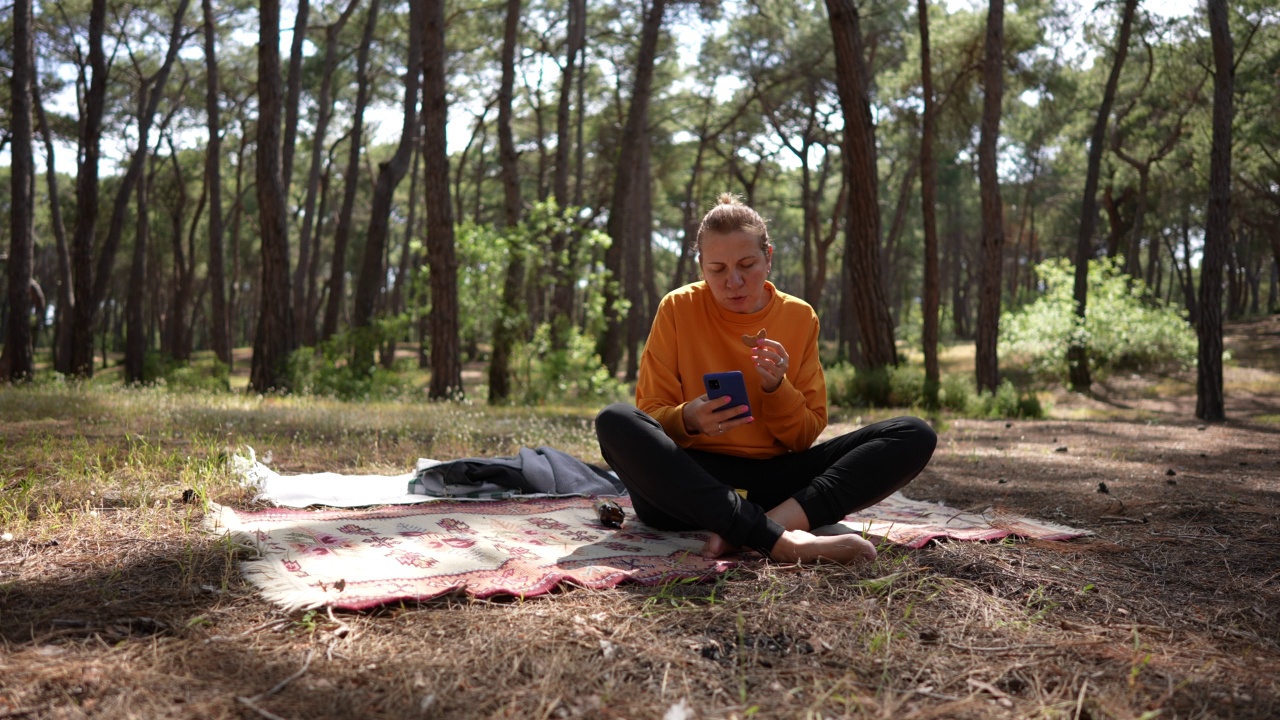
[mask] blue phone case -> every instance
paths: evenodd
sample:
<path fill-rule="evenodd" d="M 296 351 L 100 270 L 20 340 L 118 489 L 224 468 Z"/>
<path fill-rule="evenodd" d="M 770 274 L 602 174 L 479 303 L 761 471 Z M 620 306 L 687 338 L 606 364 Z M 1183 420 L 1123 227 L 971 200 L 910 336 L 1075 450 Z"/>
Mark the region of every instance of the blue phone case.
<path fill-rule="evenodd" d="M 721 397 L 728 396 L 732 398 L 730 405 L 743 405 L 748 406 L 748 410 L 732 419 L 746 417 L 751 415 L 743 373 L 739 371 L 707 373 L 703 377 L 704 385 L 709 399 L 716 399 Z"/>

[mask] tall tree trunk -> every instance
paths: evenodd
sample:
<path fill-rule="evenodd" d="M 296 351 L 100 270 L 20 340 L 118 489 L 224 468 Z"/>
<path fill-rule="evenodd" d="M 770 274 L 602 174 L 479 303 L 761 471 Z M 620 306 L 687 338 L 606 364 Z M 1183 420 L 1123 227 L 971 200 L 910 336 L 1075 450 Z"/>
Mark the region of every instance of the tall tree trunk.
<path fill-rule="evenodd" d="M 92 74 L 80 115 L 78 149 L 79 158 L 76 181 L 76 221 L 72 244 L 75 302 L 73 316 L 70 365 L 71 374 L 83 378 L 91 378 L 94 370 L 94 323 L 96 309 L 93 305 L 93 260 L 99 205 L 99 161 L 106 88 L 108 80 L 103 41 L 106 17 L 106 0 L 91 0 L 88 47 L 89 66 Z"/>
<path fill-rule="evenodd" d="M 917 0 L 917 7 L 920 43 L 923 110 L 920 158 L 922 215 L 924 236 L 924 256 L 923 319 L 922 337 L 925 372 L 924 400 L 927 407 L 938 407 L 940 380 L 938 356 L 940 288 L 936 210 L 937 168 L 934 152 L 937 111 L 933 88 L 929 27 L 928 0 Z"/>
<path fill-rule="evenodd" d="M 333 77 L 338 63 L 338 38 L 360 0 L 350 0 L 335 22 L 325 27 L 324 59 L 318 98 L 314 138 L 312 144 L 302 223 L 299 239 L 298 263 L 293 276 L 293 297 L 295 317 L 295 330 L 301 345 L 310 346 L 315 345 L 314 288 L 315 283 L 313 257 L 318 255 L 318 244 L 324 217 L 323 209 L 317 213 L 317 205 L 325 154 L 325 142 L 334 107 Z"/>
<path fill-rule="evenodd" d="M 344 174 L 344 191 L 335 232 L 329 284 L 329 295 L 325 310 L 320 340 L 327 340 L 337 332 L 338 323 L 345 297 L 346 254 L 352 230 L 354 205 L 360 181 L 360 158 L 363 147 L 363 117 L 368 102 L 370 81 L 368 60 L 380 7 L 380 0 L 371 0 L 357 58 L 357 94 L 346 170 Z"/>
<path fill-rule="evenodd" d="M 139 179 L 136 190 L 136 228 L 125 310 L 126 340 L 124 367 L 124 380 L 127 385 L 145 382 L 145 360 L 148 347 L 148 331 L 145 313 L 145 298 L 148 287 L 159 289 L 153 284 L 147 282 L 147 258 L 150 235 L 148 192 L 152 173 L 144 173 Z"/>
<path fill-rule="evenodd" d="M 238 147 L 234 188 L 234 198 L 231 214 L 231 238 L 230 242 L 231 262 L 231 269 L 228 286 L 228 308 L 230 339 L 233 348 L 248 338 L 247 323 L 242 320 L 240 309 L 238 289 L 240 285 L 241 269 L 241 243 L 243 223 L 245 190 L 243 186 L 246 147 L 249 141 L 247 137 L 241 137 Z"/>
<path fill-rule="evenodd" d="M 174 255 L 175 281 L 172 309 L 173 327 L 171 349 L 173 360 L 185 363 L 190 362 L 193 340 L 193 323 L 195 312 L 193 305 L 196 266 L 195 241 L 207 198 L 207 175 L 203 175 L 201 189 L 197 199 L 197 206 L 188 228 L 186 250 L 182 250 L 182 226 L 181 215 L 175 211 Z M 170 136 L 169 142 L 175 173 L 185 205 L 186 191 L 185 178 L 182 174 L 177 151 Z"/>
<path fill-rule="evenodd" d="M 843 274 L 850 291 L 844 311 L 855 318 L 861 346 L 860 359 L 867 369 L 896 365 L 894 333 L 882 271 L 880 244 L 880 218 L 874 127 L 870 109 L 870 81 L 857 7 L 852 0 L 826 0 L 834 42 L 838 91 L 845 121 L 843 145 L 845 172 L 850 190 L 848 208 Z"/>
<path fill-rule="evenodd" d="M 525 253 L 524 241 L 516 236 L 516 227 L 520 221 L 521 203 L 517 155 L 512 132 L 512 109 L 515 74 L 515 58 L 520 20 L 521 0 L 507 0 L 503 44 L 501 54 L 501 82 L 498 99 L 498 114 L 499 156 L 504 200 L 502 226 L 507 232 L 507 240 L 510 250 L 501 302 L 493 330 L 493 351 L 489 368 L 489 404 L 500 404 L 506 402 L 510 396 L 509 375 L 510 352 L 515 340 L 517 319 L 520 311 L 518 305 L 524 287 Z"/>
<path fill-rule="evenodd" d="M 310 8 L 309 0 L 297 0 L 297 9 L 293 27 L 285 104 L 285 120 L 282 147 L 282 180 L 287 197 L 292 181 L 300 100 L 303 53 L 308 27 Z"/>
<path fill-rule="evenodd" d="M 405 310 L 405 289 L 420 263 L 412 247 L 416 232 L 419 179 L 421 136 L 421 114 L 413 128 L 414 140 L 407 213 L 398 270 L 395 279 L 388 304 L 388 314 L 397 315 Z M 398 341 L 405 338 L 398 336 L 386 339 L 380 359 L 383 367 L 389 370 L 393 368 Z"/>
<path fill-rule="evenodd" d="M 232 356 L 226 292 L 223 239 L 224 234 L 221 189 L 221 135 L 219 101 L 219 82 L 212 0 L 202 0 L 204 45 L 206 65 L 206 111 L 208 131 L 205 168 L 210 210 L 208 225 L 209 245 L 208 277 L 211 293 L 211 314 L 210 343 L 216 357 L 230 368 L 233 362 Z"/>
<path fill-rule="evenodd" d="M 607 327 L 599 342 L 598 351 L 602 362 L 611 374 L 616 373 L 622 357 L 625 328 L 617 306 L 619 298 L 619 282 L 625 280 L 627 258 L 640 256 L 632 251 L 631 244 L 647 240 L 648 218 L 637 219 L 635 183 L 651 181 L 646 177 L 637 177 L 642 163 L 639 152 L 648 145 L 638 141 L 642 133 L 648 132 L 648 109 L 652 91 L 652 81 L 657 47 L 667 0 L 652 0 L 643 24 L 632 97 L 625 127 L 620 138 L 620 150 L 607 228 L 607 232 L 613 241 L 604 255 L 609 278 L 605 287 L 603 313 Z M 645 228 L 644 239 L 635 236 L 637 227 Z M 633 305 L 630 311 L 639 313 L 640 309 Z M 633 346 L 628 352 L 636 352 Z"/>
<path fill-rule="evenodd" d="M 1225 419 L 1223 372 L 1222 271 L 1230 233 L 1231 154 L 1234 80 L 1234 55 L 1226 0 L 1207 0 L 1207 4 L 1214 63 L 1214 85 L 1212 135 L 1210 158 L 1210 187 L 1205 233 L 1205 248 L 1201 267 L 1199 297 L 1200 318 L 1197 325 L 1198 347 L 1196 418 L 1208 421 L 1220 421 Z"/>
<path fill-rule="evenodd" d="M 9 316 L 4 348 L 5 368 L 4 378 L 13 381 L 28 380 L 34 375 L 34 352 L 30 318 L 30 287 L 32 279 L 34 252 L 34 189 L 35 174 L 33 148 L 32 88 L 35 82 L 34 20 L 32 0 L 15 0 L 13 6 L 13 50 L 10 92 L 11 111 L 10 242 L 8 268 L 8 294 Z"/>
<path fill-rule="evenodd" d="M 144 79 L 139 93 L 138 144 L 115 197 L 106 237 L 98 257 L 93 279 L 92 292 L 88 297 L 93 312 L 105 302 L 111 283 L 111 275 L 122 236 L 130 198 L 133 194 L 134 185 L 142 174 L 148 153 L 149 134 L 171 70 L 182 44 L 184 18 L 190 0 L 180 0 L 174 14 L 166 57 L 158 71 L 149 81 Z M 172 117 L 172 112 L 161 125 L 167 125 Z"/>
<path fill-rule="evenodd" d="M 256 330 L 249 387 L 262 394 L 275 390 L 289 391 L 288 359 L 295 347 L 294 325 L 291 304 L 288 241 L 286 231 L 284 191 L 280 163 L 281 93 L 279 40 L 280 0 L 261 0 L 258 52 L 258 93 L 259 115 L 257 129 L 256 193 L 258 199 L 262 265 L 260 311 Z"/>
<path fill-rule="evenodd" d="M 1125 0 L 1117 41 L 1115 58 L 1105 87 L 1103 100 L 1096 119 L 1091 136 L 1080 224 L 1076 247 L 1076 261 L 1073 292 L 1077 322 L 1083 327 L 1087 311 L 1088 271 L 1089 260 L 1093 257 L 1093 234 L 1097 218 L 1096 194 L 1107 123 L 1113 105 L 1120 74 L 1128 51 L 1131 27 L 1138 0 Z M 1070 386 L 1075 392 L 1087 392 L 1091 386 L 1091 376 L 1083 330 L 1072 334 L 1067 353 Z"/>
<path fill-rule="evenodd" d="M 162 346 L 170 358 L 177 360 L 180 353 L 181 337 L 184 331 L 185 321 L 183 317 L 185 310 L 182 298 L 186 281 L 185 274 L 187 262 L 186 252 L 183 246 L 183 232 L 185 225 L 185 209 L 189 198 L 184 175 L 175 149 L 171 143 L 169 159 L 174 171 L 174 190 L 176 197 L 171 209 L 172 213 L 170 225 L 170 244 L 173 262 L 170 285 L 169 307 L 165 334 Z"/>
<path fill-rule="evenodd" d="M 580 0 L 583 2 L 584 26 L 583 32 L 584 42 L 581 47 L 581 60 L 579 67 L 577 86 L 577 104 L 578 109 L 575 126 L 575 176 L 573 199 L 572 205 L 580 208 L 583 204 L 584 194 L 586 146 L 584 140 L 584 131 L 586 112 L 585 90 L 586 80 L 589 70 L 587 63 L 588 48 L 585 44 L 585 0 Z"/>
<path fill-rule="evenodd" d="M 839 219 L 844 216 L 849 193 L 847 179 L 841 168 L 839 175 L 840 186 L 833 204 L 830 222 L 826 224 L 825 234 L 821 232 L 822 219 L 815 207 L 814 249 L 813 247 L 814 265 L 810 287 L 812 298 L 811 304 L 816 308 L 823 304 L 828 272 L 830 249 L 836 242 L 841 224 Z M 832 164 L 828 156 L 824 158 L 820 173 L 820 181 L 814 199 L 815 205 L 824 194 L 828 174 Z"/>
<path fill-rule="evenodd" d="M 562 74 L 557 112 L 556 147 L 554 161 L 553 192 L 557 207 L 562 211 L 570 205 L 569 185 L 571 140 L 570 135 L 570 99 L 578 56 L 585 42 L 585 0 L 567 0 L 566 58 Z M 551 238 L 550 269 L 549 277 L 552 283 L 551 322 L 551 340 L 553 349 L 562 350 L 567 346 L 573 311 L 574 281 L 577 275 L 573 232 L 558 232 Z"/>
<path fill-rule="evenodd" d="M 682 219 L 683 239 L 675 270 L 670 282 L 670 287 L 674 289 L 687 283 L 689 276 L 696 274 L 696 260 L 693 255 L 693 250 L 700 224 L 699 214 L 700 208 L 698 187 L 701 182 L 707 146 L 713 141 L 709 136 L 706 125 L 704 121 L 690 176 L 685 186 L 682 201 Z"/>
<path fill-rule="evenodd" d="M 422 68 L 424 22 L 422 0 L 410 0 L 410 22 L 409 44 L 404 85 L 402 133 L 395 152 L 390 160 L 380 164 L 371 205 L 371 215 L 362 266 L 355 293 L 352 325 L 357 329 L 369 326 L 372 321 L 378 297 L 385 284 L 383 257 L 386 249 L 394 191 L 408 170 L 413 154 L 420 117 L 417 110 L 419 91 L 419 78 Z M 372 368 L 374 344 L 365 338 L 356 338 L 354 343 L 353 370 L 362 375 Z"/>
<path fill-rule="evenodd" d="M 645 130 L 637 141 L 642 144 L 637 175 L 640 180 L 634 190 L 636 210 L 632 220 L 635 226 L 627 248 L 628 257 L 624 267 L 624 280 L 628 299 L 631 304 L 627 318 L 627 362 L 624 377 L 627 382 L 634 382 L 638 374 L 639 350 L 648 329 L 652 323 L 652 314 L 657 308 L 656 285 L 653 280 L 651 227 L 652 209 L 652 193 L 651 144 L 647 122 Z"/>
<path fill-rule="evenodd" d="M 975 355 L 976 384 L 979 389 L 994 392 L 999 382 L 997 346 L 1001 291 L 1001 278 L 1004 240 L 1003 213 L 997 170 L 997 150 L 1003 89 L 1004 0 L 991 0 L 987 22 L 983 65 L 984 99 L 978 155 L 982 222 L 982 256 L 979 285 L 979 303 Z"/>
<path fill-rule="evenodd" d="M 444 0 L 425 0 L 426 34 L 424 41 L 424 159 L 426 170 L 424 179 L 427 220 L 427 261 L 429 266 L 431 306 L 428 324 L 431 347 L 431 377 L 428 394 L 433 400 L 459 397 L 463 394 L 459 339 L 459 313 L 457 291 L 457 264 L 449 188 L 449 166 L 446 131 L 448 108 L 447 104 Z"/>
<path fill-rule="evenodd" d="M 55 236 L 58 262 L 58 295 L 53 356 L 55 372 L 70 374 L 71 346 L 74 300 L 74 291 L 70 247 L 63 218 L 58 184 L 52 131 L 45 113 L 38 89 L 40 83 L 32 82 L 33 105 L 39 122 L 46 155 L 46 178 L 52 224 Z"/>

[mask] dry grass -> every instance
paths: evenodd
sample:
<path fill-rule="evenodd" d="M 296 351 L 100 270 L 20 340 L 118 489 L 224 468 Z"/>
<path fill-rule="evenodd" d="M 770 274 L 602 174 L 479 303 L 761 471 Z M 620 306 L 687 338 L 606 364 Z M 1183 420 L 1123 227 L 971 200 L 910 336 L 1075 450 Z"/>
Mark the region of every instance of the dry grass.
<path fill-rule="evenodd" d="M 549 444 L 598 462 L 586 411 L 500 410 L 461 405 L 366 404 L 48 387 L 0 390 L 0 531 L 14 536 L 0 546 L 0 718 L 159 717 L 613 718 L 1268 718 L 1280 716 L 1280 444 L 1280 402 L 1270 394 L 1232 397 L 1232 422 L 1204 427 L 1181 414 L 1188 397 L 1151 392 L 1134 379 L 1087 398 L 1059 396 L 1053 420 L 1011 423 L 939 417 L 942 442 L 934 461 L 907 494 L 971 510 L 992 506 L 1093 529 L 1095 538 L 1064 543 L 946 543 L 915 551 L 890 548 L 871 566 L 798 568 L 753 561 L 714 582 L 592 591 L 572 588 L 526 601 L 477 602 L 458 597 L 361 613 L 283 613 L 262 602 L 236 573 L 237 549 L 197 530 L 204 497 L 240 506 L 249 502 L 218 462 L 226 448 L 252 444 L 282 471 L 404 472 L 417 456 L 502 455 L 521 445 Z"/>

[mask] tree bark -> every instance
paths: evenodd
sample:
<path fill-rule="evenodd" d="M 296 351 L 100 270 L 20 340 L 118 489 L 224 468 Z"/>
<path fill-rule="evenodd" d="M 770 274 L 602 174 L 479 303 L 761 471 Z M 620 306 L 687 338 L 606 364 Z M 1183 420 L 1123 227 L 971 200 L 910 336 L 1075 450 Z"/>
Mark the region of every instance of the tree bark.
<path fill-rule="evenodd" d="M 880 244 L 880 219 L 874 126 L 870 110 L 870 81 L 857 7 L 852 0 L 826 0 L 834 41 L 838 95 L 844 112 L 843 164 L 849 187 L 849 197 L 843 274 L 849 290 L 845 312 L 855 317 L 862 353 L 852 353 L 868 370 L 897 364 L 892 319 L 889 310 L 882 271 Z"/>
<path fill-rule="evenodd" d="M 1093 233 L 1097 218 L 1096 192 L 1106 129 L 1123 65 L 1127 55 L 1133 18 L 1138 0 L 1125 0 L 1116 47 L 1116 55 L 1105 87 L 1103 100 L 1096 119 L 1091 136 L 1080 224 L 1076 247 L 1076 262 L 1073 291 L 1077 322 L 1083 326 L 1087 311 L 1088 265 L 1093 255 Z M 1070 387 L 1077 392 L 1087 392 L 1091 386 L 1091 375 L 1083 334 L 1073 333 L 1067 354 Z"/>
<path fill-rule="evenodd" d="M 448 108 L 447 104 L 444 0 L 425 0 L 426 34 L 424 41 L 424 162 L 426 169 L 424 177 L 425 205 L 427 216 L 427 261 L 429 266 L 431 306 L 428 324 L 431 347 L 431 377 L 428 394 L 431 399 L 448 399 L 462 396 L 457 287 L 457 264 L 449 188 L 449 166 L 446 131 Z"/>
<path fill-rule="evenodd" d="M 1220 421 L 1225 419 L 1225 404 L 1223 379 L 1222 270 L 1230 233 L 1231 154 L 1234 80 L 1234 54 L 1226 0 L 1207 0 L 1207 5 L 1214 64 L 1214 86 L 1209 195 L 1205 232 L 1205 246 L 1201 269 L 1198 305 L 1200 314 L 1197 326 L 1198 346 L 1196 417 L 1206 421 Z"/>
<path fill-rule="evenodd" d="M 150 284 L 147 280 L 147 257 L 150 235 L 150 224 L 148 194 L 151 173 L 143 173 L 137 182 L 136 195 L 136 229 L 125 309 L 126 342 L 124 365 L 124 380 L 126 384 L 137 384 L 145 381 L 145 359 L 148 346 L 148 332 L 145 314 L 146 290 Z"/>
<path fill-rule="evenodd" d="M 924 239 L 924 257 L 923 318 L 922 337 L 925 372 L 924 400 L 927 407 L 938 407 L 940 380 L 938 356 L 940 289 L 936 211 L 937 169 L 934 148 L 937 109 L 933 88 L 929 27 L 928 0 L 917 0 L 917 7 L 920 43 L 923 110 L 920 156 L 921 198 Z"/>
<path fill-rule="evenodd" d="M 80 115 L 76 188 L 76 221 L 72 244 L 75 301 L 71 345 L 70 372 L 77 377 L 91 378 L 94 370 L 94 323 L 96 312 L 93 302 L 93 260 L 99 205 L 99 162 L 106 89 L 108 78 L 103 42 L 106 13 L 106 0 L 91 0 L 88 49 L 89 66 L 92 74 Z"/>
<path fill-rule="evenodd" d="M 282 182 L 287 196 L 292 183 L 300 99 L 301 95 L 301 80 L 304 43 L 307 35 L 310 10 L 309 0 L 298 0 L 292 36 L 285 105 L 285 121 L 282 148 Z"/>
<path fill-rule="evenodd" d="M 657 305 L 656 287 L 653 281 L 651 225 L 652 211 L 652 194 L 651 143 L 646 122 L 646 129 L 640 136 L 638 141 L 642 146 L 639 156 L 640 165 L 636 174 L 640 181 L 635 188 L 635 214 L 632 220 L 634 227 L 628 246 L 628 258 L 624 268 L 624 277 L 628 299 L 631 304 L 627 318 L 627 363 L 624 377 L 627 382 L 634 382 L 638 374 L 639 350 L 646 333 L 652 322 L 652 314 Z"/>
<path fill-rule="evenodd" d="M 338 323 L 345 297 L 346 254 L 352 230 L 354 205 L 360 181 L 360 159 L 363 146 L 363 116 L 368 103 L 370 82 L 369 71 L 369 55 L 380 7 L 380 0 L 371 0 L 357 58 L 357 95 L 353 115 L 347 166 L 344 175 L 344 191 L 335 232 L 329 284 L 329 294 L 324 315 L 320 340 L 327 340 L 337 332 Z"/>
<path fill-rule="evenodd" d="M 975 367 L 977 389 L 994 392 L 999 383 L 997 344 L 1002 283 L 1001 279 L 1004 241 L 1003 212 L 997 169 L 997 147 L 1000 123 L 1003 88 L 1004 0 L 991 0 L 986 28 L 983 68 L 984 99 L 978 152 L 982 223 L 982 256 L 979 285 L 979 308 L 976 332 Z"/>
<path fill-rule="evenodd" d="M 210 210 L 208 225 L 209 241 L 208 282 L 210 286 L 211 312 L 210 343 L 216 357 L 230 369 L 233 363 L 226 293 L 223 239 L 224 233 L 221 188 L 221 136 L 219 98 L 219 82 L 212 0 L 202 0 L 204 45 L 206 65 L 206 110 L 208 133 L 205 168 Z"/>
<path fill-rule="evenodd" d="M 170 351 L 174 360 L 185 363 L 189 362 L 192 353 L 194 309 L 192 300 L 195 288 L 195 272 L 196 268 L 195 237 L 199 228 L 207 197 L 207 174 L 202 177 L 202 185 L 197 201 L 197 206 L 188 228 L 186 249 L 182 244 L 183 219 L 180 210 L 175 210 L 173 242 L 174 252 L 174 281 L 171 316 L 171 336 Z M 169 141 L 172 162 L 184 207 L 187 198 L 186 184 L 178 154 L 170 134 Z M 191 313 L 190 320 L 188 314 L 189 309 Z"/>
<path fill-rule="evenodd" d="M 404 85 L 402 134 L 395 152 L 390 160 L 380 164 L 371 205 L 371 215 L 364 255 L 355 293 L 352 324 L 357 329 L 369 326 L 372 322 L 378 297 L 385 284 L 383 257 L 386 250 L 390 218 L 395 189 L 408 171 L 420 122 L 417 110 L 422 63 L 424 22 L 422 0 L 410 0 L 410 22 L 409 44 Z M 374 343 L 356 337 L 353 347 L 353 370 L 358 375 L 366 374 L 372 368 Z"/>
<path fill-rule="evenodd" d="M 413 129 L 414 136 L 408 207 L 398 269 L 388 304 L 388 314 L 397 315 L 404 311 L 405 305 L 404 299 L 405 289 L 420 263 L 420 259 L 412 249 L 413 240 L 416 236 L 417 207 L 419 200 L 419 186 L 421 151 L 421 114 L 417 114 L 418 120 Z M 403 337 L 390 337 L 385 340 L 381 357 L 381 363 L 384 368 L 389 370 L 393 368 L 397 343 Z"/>
<path fill-rule="evenodd" d="M 33 106 L 40 126 L 46 157 L 46 177 L 50 206 L 50 213 L 55 237 L 58 262 L 58 295 L 53 356 L 55 371 L 65 375 L 71 372 L 71 346 L 74 305 L 74 290 L 70 246 L 63 218 L 57 176 L 52 130 L 48 122 L 39 93 L 39 83 L 33 80 L 32 87 Z"/>
<path fill-rule="evenodd" d="M 143 79 L 139 93 L 138 144 L 115 197 L 106 237 L 98 257 L 93 279 L 92 291 L 88 298 L 91 314 L 96 316 L 96 309 L 103 304 L 110 288 L 112 272 L 122 236 L 130 198 L 133 194 L 134 185 L 143 172 L 148 152 L 149 134 L 171 70 L 182 44 L 183 24 L 189 0 L 179 0 L 173 19 L 166 56 L 160 68 L 150 80 Z M 171 112 L 161 125 L 167 125 L 172 118 Z M 175 103 L 174 112 L 179 107 Z"/>
<path fill-rule="evenodd" d="M 567 0 L 566 58 L 562 74 L 557 113 L 557 142 L 554 161 L 553 192 L 557 206 L 561 211 L 570 206 L 569 184 L 571 143 L 570 136 L 570 100 L 577 61 L 585 42 L 585 26 L 586 0 Z M 574 289 L 573 278 L 577 277 L 575 238 L 572 232 L 558 232 L 551 238 L 550 277 L 552 284 L 551 321 L 551 340 L 553 349 L 562 350 L 567 346 L 573 311 Z"/>
<path fill-rule="evenodd" d="M 489 404 L 504 404 L 510 396 L 509 375 L 510 355 L 517 331 L 516 325 L 519 312 L 518 303 L 523 291 L 525 270 L 523 239 L 516 238 L 516 227 L 520 221 L 521 202 L 517 154 L 512 133 L 512 109 L 515 74 L 515 57 L 521 10 L 521 0 L 507 0 L 503 44 L 501 54 L 501 82 L 498 99 L 499 159 L 504 201 L 501 227 L 507 231 L 509 256 L 501 302 L 493 329 L 493 351 L 489 367 Z"/>
<path fill-rule="evenodd" d="M 639 218 L 635 188 L 636 182 L 650 182 L 648 177 L 639 177 L 637 172 L 642 163 L 640 152 L 648 146 L 638 141 L 642 134 L 648 132 L 648 109 L 652 91 L 652 80 L 658 42 L 667 0 L 653 0 L 645 16 L 642 30 L 632 97 L 625 127 L 620 139 L 620 149 L 607 229 L 612 242 L 605 254 L 605 264 L 610 276 L 605 287 L 603 314 L 607 325 L 597 348 L 603 364 L 611 374 L 616 373 L 622 358 L 625 327 L 617 309 L 620 281 L 627 281 L 627 259 L 641 256 L 631 248 L 631 244 L 647 241 L 648 218 Z M 625 282 L 629 292 L 639 283 Z M 643 238 L 637 237 L 637 228 L 643 228 Z M 633 304 L 630 312 L 642 311 Z M 633 346 L 628 352 L 636 352 Z"/>
<path fill-rule="evenodd" d="M 300 345 L 309 346 L 315 345 L 315 284 L 313 257 L 317 255 L 324 215 L 323 209 L 317 214 L 317 205 L 325 154 L 325 142 L 334 107 L 333 76 L 338 63 L 338 38 L 360 0 L 350 0 L 335 22 L 325 27 L 325 52 L 317 105 L 317 114 L 314 137 L 312 144 L 302 224 L 299 236 L 298 263 L 293 274 L 293 297 L 295 317 L 295 328 Z"/>
<path fill-rule="evenodd" d="M 257 128 L 256 192 L 258 203 L 262 261 L 260 311 L 256 330 L 249 386 L 257 393 L 289 390 L 288 359 L 295 347 L 294 325 L 291 304 L 288 241 L 286 231 L 284 191 L 280 163 L 281 102 L 279 36 L 280 0 L 261 0 L 258 52 L 258 92 L 259 114 Z"/>
<path fill-rule="evenodd" d="M 9 316 L 4 348 L 5 378 L 12 382 L 28 380 L 34 375 L 34 352 L 30 318 L 30 289 L 32 278 L 34 254 L 34 175 L 32 94 L 35 81 L 34 12 L 32 0 L 13 0 L 13 52 L 10 91 L 11 172 L 10 177 L 10 245 L 7 271 Z"/>

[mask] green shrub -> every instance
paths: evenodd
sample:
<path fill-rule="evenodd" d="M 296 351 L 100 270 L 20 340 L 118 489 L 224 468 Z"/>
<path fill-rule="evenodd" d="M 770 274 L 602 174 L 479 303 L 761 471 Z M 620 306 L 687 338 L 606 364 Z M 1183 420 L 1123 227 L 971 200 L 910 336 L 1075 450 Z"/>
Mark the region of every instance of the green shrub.
<path fill-rule="evenodd" d="M 973 380 L 961 374 L 948 374 L 941 377 L 939 395 L 939 404 L 942 408 L 962 414 L 968 414 L 971 408 L 976 407 L 976 396 Z"/>
<path fill-rule="evenodd" d="M 839 363 L 824 370 L 827 387 L 828 402 L 845 407 L 882 407 L 891 405 L 893 368 L 878 368 L 870 370 L 859 370 L 847 363 Z"/>
<path fill-rule="evenodd" d="M 171 391 L 182 391 L 227 392 L 230 388 L 230 366 L 214 358 L 209 365 L 192 363 L 188 364 L 176 364 L 169 367 L 163 375 L 164 386 Z"/>
<path fill-rule="evenodd" d="M 828 402 L 845 407 L 902 407 L 920 404 L 923 393 L 924 377 L 923 370 L 903 366 L 875 368 L 868 370 L 858 370 L 848 363 L 840 363 L 824 370 L 827 387 Z"/>
<path fill-rule="evenodd" d="M 1044 409 L 1037 396 L 1031 392 L 1024 393 L 1018 390 L 1010 380 L 1004 379 L 994 392 L 979 392 L 976 398 L 976 415 L 991 418 L 1018 418 L 1035 419 L 1044 417 Z"/>
<path fill-rule="evenodd" d="M 584 335 L 576 328 L 570 330 L 567 346 L 564 350 L 553 350 L 551 346 L 551 329 L 549 324 L 541 324 L 530 342 L 516 346 L 512 353 L 512 394 L 515 401 L 523 405 L 558 404 L 601 406 L 614 402 L 631 399 L 632 394 L 628 385 L 611 376 L 596 353 L 594 339 Z"/>
<path fill-rule="evenodd" d="M 829 403 L 845 407 L 926 407 L 925 374 L 922 368 L 904 365 L 860 373 L 850 365 L 841 363 L 825 370 Z M 1000 418 L 1042 418 L 1046 410 L 1033 392 L 1019 390 L 1010 379 L 1005 379 L 995 392 L 977 392 L 972 378 L 966 375 L 950 374 L 941 376 L 937 402 L 941 408 L 966 416 Z"/>
<path fill-rule="evenodd" d="M 1188 368 L 1195 362 L 1197 344 L 1194 330 L 1180 310 L 1150 298 L 1144 283 L 1122 273 L 1118 258 L 1089 261 L 1089 293 L 1085 320 L 1082 327 L 1074 313 L 1073 268 L 1065 258 L 1044 261 L 1035 269 L 1046 287 L 1044 295 L 1032 303 L 1002 316 L 999 346 L 1000 357 L 1010 363 L 1025 366 L 1032 375 L 1042 380 L 1065 380 L 1068 376 L 1066 351 L 1074 337 L 1084 341 L 1093 375 L 1100 378 L 1119 371 L 1148 372 L 1171 368 Z"/>
<path fill-rule="evenodd" d="M 331 397 L 343 400 L 397 399 L 409 395 L 413 388 L 412 383 L 400 373 L 376 366 L 363 373 L 354 372 L 349 363 L 356 342 L 376 342 L 377 338 L 366 336 L 379 334 L 376 328 L 366 328 L 357 339 L 356 333 L 341 333 L 320 344 L 318 348 L 300 348 L 291 354 L 288 363 L 288 376 L 292 392 L 298 394 Z"/>
<path fill-rule="evenodd" d="M 908 366 L 904 363 L 888 369 L 888 380 L 889 384 L 888 405 L 894 407 L 902 407 L 921 406 L 925 405 L 925 370 L 921 367 Z"/>

